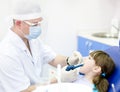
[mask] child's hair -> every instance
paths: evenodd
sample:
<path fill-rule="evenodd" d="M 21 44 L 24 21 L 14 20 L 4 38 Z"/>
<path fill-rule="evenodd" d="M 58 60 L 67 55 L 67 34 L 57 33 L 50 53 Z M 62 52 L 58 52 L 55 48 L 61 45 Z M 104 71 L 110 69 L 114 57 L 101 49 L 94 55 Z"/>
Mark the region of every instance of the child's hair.
<path fill-rule="evenodd" d="M 100 75 L 95 77 L 93 80 L 93 82 L 95 86 L 98 90 L 100 92 L 107 92 L 109 84 L 108 80 L 107 79 L 111 74 L 114 70 L 115 66 L 115 64 L 111 57 L 106 53 L 104 51 L 98 50 L 96 51 L 94 51 L 90 53 L 90 55 L 95 61 L 95 63 L 96 65 L 101 67 L 101 74 Z"/>

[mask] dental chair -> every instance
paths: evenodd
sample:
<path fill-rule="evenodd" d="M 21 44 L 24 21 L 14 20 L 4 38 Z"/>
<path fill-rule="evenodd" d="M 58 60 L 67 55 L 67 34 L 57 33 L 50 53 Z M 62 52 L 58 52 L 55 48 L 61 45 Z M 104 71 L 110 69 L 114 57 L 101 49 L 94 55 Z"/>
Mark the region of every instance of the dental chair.
<path fill-rule="evenodd" d="M 112 58 L 114 61 L 116 65 L 115 71 L 113 72 L 112 76 L 110 76 L 108 80 L 110 84 L 109 91 L 107 92 L 120 92 L 120 47 L 116 46 L 113 46 L 109 48 L 104 51 L 109 54 Z M 114 87 L 112 85 L 113 83 Z"/>

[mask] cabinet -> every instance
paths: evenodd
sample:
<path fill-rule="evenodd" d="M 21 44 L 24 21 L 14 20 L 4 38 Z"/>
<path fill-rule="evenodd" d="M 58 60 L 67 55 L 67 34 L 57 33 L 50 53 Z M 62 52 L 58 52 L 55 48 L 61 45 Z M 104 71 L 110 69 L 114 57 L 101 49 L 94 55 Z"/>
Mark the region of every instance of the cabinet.
<path fill-rule="evenodd" d="M 90 54 L 88 53 L 94 50 L 104 50 L 112 46 L 105 44 L 104 44 L 100 42 L 99 42 L 89 39 L 86 38 L 81 36 L 77 36 L 77 50 L 81 52 L 80 53 L 84 56 L 88 56 Z"/>

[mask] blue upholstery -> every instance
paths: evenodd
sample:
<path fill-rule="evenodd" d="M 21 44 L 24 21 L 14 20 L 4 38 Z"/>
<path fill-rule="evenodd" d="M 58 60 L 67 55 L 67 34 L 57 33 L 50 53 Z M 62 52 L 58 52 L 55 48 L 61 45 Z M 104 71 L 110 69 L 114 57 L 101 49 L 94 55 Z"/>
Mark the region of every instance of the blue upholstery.
<path fill-rule="evenodd" d="M 111 85 L 113 83 L 115 86 L 116 92 L 120 92 L 120 47 L 118 46 L 113 46 L 109 48 L 104 51 L 106 52 L 111 56 L 114 61 L 116 65 L 115 71 L 114 72 L 110 78 L 108 79 L 110 84 L 110 87 L 108 92 L 113 92 Z"/>

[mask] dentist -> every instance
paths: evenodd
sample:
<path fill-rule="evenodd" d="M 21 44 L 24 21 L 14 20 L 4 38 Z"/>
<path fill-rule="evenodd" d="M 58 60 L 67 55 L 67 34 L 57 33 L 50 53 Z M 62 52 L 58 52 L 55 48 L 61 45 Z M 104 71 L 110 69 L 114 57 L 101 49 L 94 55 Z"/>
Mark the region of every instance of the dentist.
<path fill-rule="evenodd" d="M 43 20 L 41 13 L 40 5 L 33 2 L 26 2 L 22 1 L 24 2 L 19 2 L 16 6 L 15 10 L 14 11 L 14 15 L 12 16 L 13 24 L 10 29 L 8 33 L 5 38 L 4 38 L 0 44 L 0 92 L 30 92 L 35 89 L 35 85 L 38 83 L 39 83 L 41 75 L 43 65 L 47 63 L 48 63 L 51 65 L 56 67 L 58 63 L 62 65 L 60 66 L 64 66 L 68 63 L 73 64 L 77 64 L 79 60 L 77 60 L 77 56 L 74 56 L 74 59 L 68 60 L 70 61 L 66 63 L 66 56 L 58 55 L 49 47 L 44 44 L 43 43 L 38 37 L 40 36 L 42 30 L 41 29 L 41 23 Z"/>

